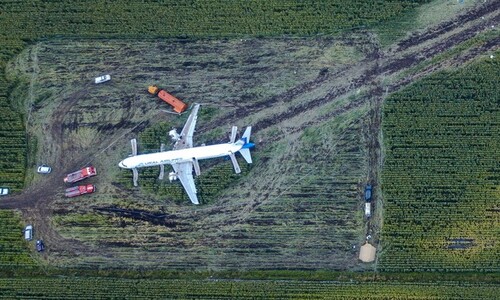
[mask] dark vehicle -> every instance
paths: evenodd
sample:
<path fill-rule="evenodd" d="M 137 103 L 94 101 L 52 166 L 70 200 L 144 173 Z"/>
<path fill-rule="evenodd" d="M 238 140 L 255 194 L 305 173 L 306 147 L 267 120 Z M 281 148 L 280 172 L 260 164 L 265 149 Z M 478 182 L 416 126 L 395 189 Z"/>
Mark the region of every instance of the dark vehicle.
<path fill-rule="evenodd" d="M 42 240 L 37 240 L 36 245 L 36 249 L 39 253 L 40 252 L 44 251 L 45 247 L 45 246 Z"/>
<path fill-rule="evenodd" d="M 366 202 L 370 202 L 372 198 L 372 186 L 370 185 L 366 185 L 365 190 L 365 200 Z"/>

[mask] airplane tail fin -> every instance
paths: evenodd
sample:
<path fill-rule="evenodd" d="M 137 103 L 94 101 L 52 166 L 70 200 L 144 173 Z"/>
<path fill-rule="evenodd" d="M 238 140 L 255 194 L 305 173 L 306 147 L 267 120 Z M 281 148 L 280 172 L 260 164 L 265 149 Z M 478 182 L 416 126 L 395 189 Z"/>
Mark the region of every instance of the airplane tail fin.
<path fill-rule="evenodd" d="M 242 140 L 243 139 L 245 143 L 249 143 L 250 141 L 251 130 L 251 126 L 248 126 L 242 136 Z"/>
<path fill-rule="evenodd" d="M 248 126 L 243 134 L 241 139 L 244 143 L 242 147 L 239 151 L 247 163 L 251 164 L 252 162 L 251 154 L 250 152 L 250 148 L 252 148 L 256 145 L 250 142 L 251 128 L 251 126 Z"/>
<path fill-rule="evenodd" d="M 239 151 L 243 157 L 246 161 L 247 163 L 251 164 L 252 162 L 252 160 L 249 148 L 243 148 L 239 150 Z"/>

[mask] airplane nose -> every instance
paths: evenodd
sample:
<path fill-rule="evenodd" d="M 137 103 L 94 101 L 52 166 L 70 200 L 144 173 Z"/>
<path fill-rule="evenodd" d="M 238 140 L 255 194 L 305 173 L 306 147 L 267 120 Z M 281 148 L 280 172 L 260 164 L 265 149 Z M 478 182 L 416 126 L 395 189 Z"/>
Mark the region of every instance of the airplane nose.
<path fill-rule="evenodd" d="M 123 162 L 122 160 L 118 165 L 119 165 L 119 167 L 123 168 L 127 168 L 127 167 Z"/>

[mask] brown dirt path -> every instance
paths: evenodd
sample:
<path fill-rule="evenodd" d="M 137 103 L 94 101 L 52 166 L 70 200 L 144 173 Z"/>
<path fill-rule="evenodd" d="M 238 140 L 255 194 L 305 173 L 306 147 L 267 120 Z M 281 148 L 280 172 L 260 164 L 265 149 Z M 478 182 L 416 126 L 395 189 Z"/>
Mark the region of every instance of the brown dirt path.
<path fill-rule="evenodd" d="M 452 65 L 458 65 L 471 60 L 489 50 L 498 49 L 498 38 L 482 46 L 470 49 L 466 55 L 451 58 L 400 79 L 387 86 L 385 91 L 381 84 L 382 79 L 388 76 L 399 74 L 418 64 L 450 49 L 460 43 L 472 38 L 480 33 L 490 29 L 491 25 L 498 24 L 500 3 L 496 1 L 489 1 L 452 20 L 411 36 L 384 52 L 377 45 L 376 38 L 365 32 L 366 39 L 370 42 L 371 52 L 364 61 L 335 72 L 321 72 L 315 80 L 301 84 L 273 98 L 238 108 L 236 112 L 213 121 L 205 125 L 202 131 L 207 131 L 223 123 L 230 124 L 247 115 L 282 104 L 281 99 L 299 96 L 326 84 L 333 85 L 325 97 L 313 99 L 291 107 L 284 112 L 257 121 L 253 128 L 257 132 L 276 125 L 313 109 L 317 109 L 342 97 L 354 90 L 362 88 L 368 89 L 370 97 L 364 97 L 358 102 L 350 103 L 341 109 L 326 116 L 330 118 L 343 111 L 350 110 L 370 100 L 371 106 L 371 118 L 370 163 L 372 171 L 368 180 L 375 183 L 378 177 L 381 158 L 379 137 L 381 116 L 381 106 L 386 92 L 394 92 L 415 80 L 432 72 L 438 71 Z M 80 157 L 60 167 L 58 171 L 35 185 L 28 188 L 21 194 L 3 198 L 0 204 L 0 208 L 21 210 L 24 219 L 32 222 L 35 227 L 53 246 L 50 251 L 68 252 L 75 256 L 85 251 L 95 253 L 100 251 L 78 241 L 66 239 L 53 229 L 50 219 L 52 214 L 51 204 L 55 195 L 62 192 L 62 179 L 66 173 L 83 167 L 91 153 L 81 153 Z M 53 121 L 50 131 L 55 142 L 63 143 L 62 119 L 74 102 L 85 95 L 76 93 L 55 110 L 52 116 Z M 288 129 L 290 133 L 298 132 L 307 126 L 319 123 L 320 119 L 306 121 Z M 344 78 L 343 83 L 335 84 L 336 78 Z M 109 137 L 102 137 L 103 140 L 113 140 Z M 274 141 L 269 139 L 266 143 Z M 65 155 L 63 149 L 61 155 Z"/>

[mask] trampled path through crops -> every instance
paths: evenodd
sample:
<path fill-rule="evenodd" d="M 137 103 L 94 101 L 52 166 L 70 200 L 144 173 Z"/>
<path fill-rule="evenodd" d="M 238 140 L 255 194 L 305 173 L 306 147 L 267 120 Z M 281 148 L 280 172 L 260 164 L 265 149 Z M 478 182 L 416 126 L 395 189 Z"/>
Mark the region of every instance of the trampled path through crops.
<path fill-rule="evenodd" d="M 382 105 L 384 97 L 389 93 L 396 91 L 424 76 L 451 66 L 458 66 L 492 50 L 498 49 L 499 38 L 468 48 L 464 54 L 447 57 L 417 70 L 416 66 L 432 59 L 462 43 L 472 39 L 482 33 L 493 30 L 491 25 L 497 25 L 500 18 L 500 2 L 490 1 L 461 16 L 420 33 L 416 33 L 384 51 L 378 45 L 376 36 L 368 32 L 357 33 L 368 46 L 369 50 L 363 60 L 357 63 L 345 66 L 335 71 L 325 69 L 313 80 L 301 83 L 280 94 L 262 101 L 239 105 L 236 111 L 204 124 L 201 133 L 211 130 L 222 124 L 233 124 L 238 120 L 265 110 L 274 112 L 256 121 L 253 125 L 254 133 L 277 127 L 285 127 L 288 134 L 298 133 L 308 127 L 319 124 L 340 114 L 369 103 L 370 111 L 370 175 L 369 181 L 376 183 L 381 162 L 379 137 Z M 0 202 L 0 208 L 20 209 L 26 219 L 32 220 L 38 233 L 44 236 L 53 250 L 78 255 L 84 252 L 89 254 L 106 253 L 106 250 L 98 249 L 74 239 L 67 239 L 60 235 L 51 225 L 53 195 L 60 191 L 60 182 L 66 171 L 76 169 L 86 162 L 92 153 L 80 153 L 80 157 L 72 160 L 41 185 L 30 186 L 23 194 L 10 197 Z M 50 130 L 56 143 L 62 143 L 64 138 L 62 118 L 70 109 L 74 102 L 68 101 L 54 111 Z M 308 118 L 308 113 L 321 110 L 326 106 L 352 94 L 359 90 L 364 95 L 318 118 Z M 317 89 L 328 89 L 327 95 L 315 98 L 302 97 L 310 100 L 287 103 L 289 99 L 297 99 Z M 262 147 L 281 139 L 281 134 L 260 142 Z M 119 131 L 112 137 L 100 137 L 103 145 L 112 141 L 123 133 Z M 257 209 L 259 203 L 251 202 L 241 210 Z M 75 95 L 67 98 L 75 101 L 85 95 Z M 392 79 L 385 84 L 387 78 Z"/>

